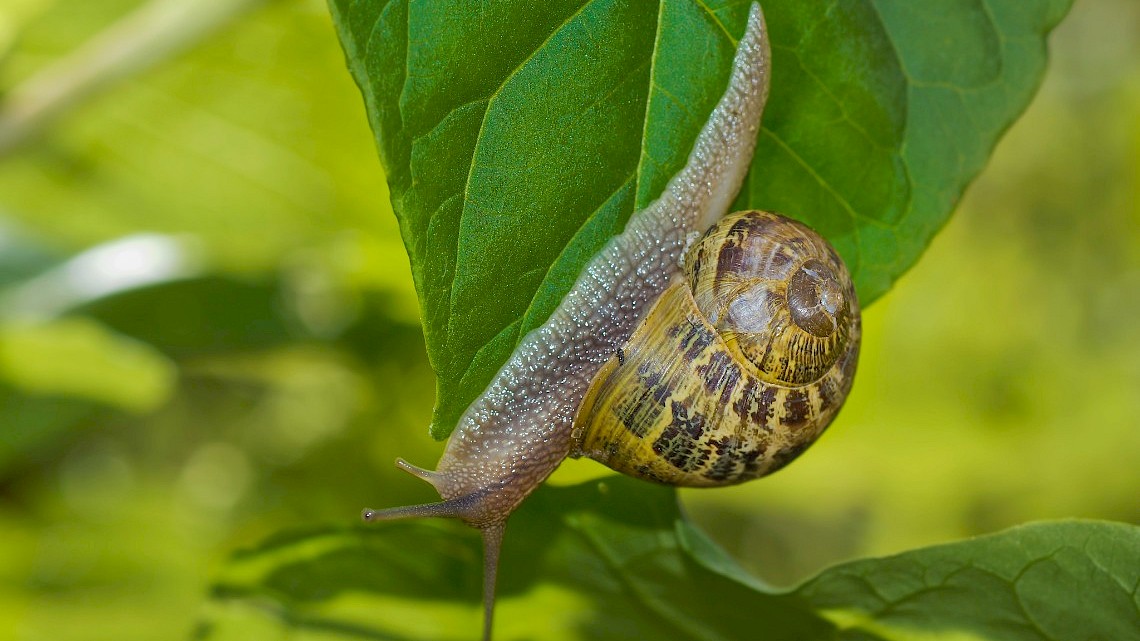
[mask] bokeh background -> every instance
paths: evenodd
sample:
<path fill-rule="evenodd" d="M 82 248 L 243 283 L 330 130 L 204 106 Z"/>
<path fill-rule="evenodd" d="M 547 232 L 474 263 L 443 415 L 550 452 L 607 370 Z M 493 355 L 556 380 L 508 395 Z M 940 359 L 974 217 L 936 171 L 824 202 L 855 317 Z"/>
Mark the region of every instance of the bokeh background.
<path fill-rule="evenodd" d="M 355 520 L 361 507 L 430 500 L 432 490 L 391 466 L 396 454 L 429 466 L 443 447 L 426 436 L 435 386 L 424 352 L 410 274 L 359 95 L 348 76 L 325 6 L 320 0 L 5 0 L 0 5 L 0 639 L 183 639 L 194 627 L 213 570 L 233 551 L 286 527 Z M 1077 516 L 1140 523 L 1140 4 L 1133 0 L 1081 0 L 1052 38 L 1052 64 L 1041 91 L 918 265 L 866 313 L 864 349 L 854 393 L 839 420 L 810 453 L 776 476 L 740 488 L 682 493 L 689 513 L 748 567 L 775 584 L 791 584 L 834 562 L 990 532 L 1028 520 Z M 568 464 L 552 482 L 570 483 L 605 472 L 589 461 Z"/>

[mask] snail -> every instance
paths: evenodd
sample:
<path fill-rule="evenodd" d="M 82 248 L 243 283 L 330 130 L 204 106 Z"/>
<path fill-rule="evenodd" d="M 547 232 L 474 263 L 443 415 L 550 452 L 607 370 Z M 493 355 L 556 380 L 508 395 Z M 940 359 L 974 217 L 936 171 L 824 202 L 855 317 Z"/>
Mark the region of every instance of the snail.
<path fill-rule="evenodd" d="M 527 335 L 488 386 L 461 417 L 434 472 L 398 459 L 397 466 L 433 485 L 443 499 L 439 503 L 363 511 L 365 521 L 423 517 L 455 517 L 481 530 L 484 550 L 484 639 L 490 638 L 499 552 L 508 515 L 568 457 L 589 456 L 619 471 L 656 482 L 685 486 L 730 485 L 770 473 L 787 464 L 820 435 L 837 413 L 851 387 L 860 341 L 860 312 L 851 279 L 837 253 L 810 228 L 775 213 L 752 211 L 724 216 L 748 172 L 768 88 L 770 55 L 765 23 L 759 5 L 753 4 L 734 59 L 728 88 L 700 132 L 684 168 L 670 180 L 660 198 L 632 216 L 625 229 L 592 258 L 548 321 Z"/>

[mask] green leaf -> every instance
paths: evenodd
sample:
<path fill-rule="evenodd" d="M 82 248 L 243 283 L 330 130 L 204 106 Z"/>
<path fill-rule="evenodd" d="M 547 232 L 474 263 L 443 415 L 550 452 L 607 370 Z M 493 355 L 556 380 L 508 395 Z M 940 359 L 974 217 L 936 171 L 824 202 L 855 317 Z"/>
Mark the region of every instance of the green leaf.
<path fill-rule="evenodd" d="M 1030 525 L 974 540 L 837 566 L 792 592 L 776 592 L 743 572 L 725 554 L 680 516 L 671 490 L 620 476 L 568 488 L 544 487 L 511 519 L 503 552 L 495 639 L 754 639 L 762 627 L 763 639 L 1016 639 L 1137 638 L 1136 586 L 1140 576 L 1140 528 L 1119 524 L 1076 522 Z M 223 568 L 199 634 L 204 639 L 248 638 L 252 631 L 291 638 L 474 639 L 480 627 L 480 548 L 475 532 L 452 521 L 393 522 L 373 528 L 326 527 L 279 534 L 253 549 L 237 553 Z"/>
<path fill-rule="evenodd" d="M 832 568 L 796 591 L 841 627 L 843 639 L 986 639 L 1017 641 L 1064 639 L 1140 639 L 1140 527 L 1117 523 L 1072 521 L 1026 525 L 974 540 L 912 551 L 889 558 L 862 560 Z"/>
<path fill-rule="evenodd" d="M 785 596 L 771 595 L 758 599 L 752 588 L 701 565 L 688 556 L 674 532 L 679 516 L 672 490 L 622 477 L 570 487 L 543 487 L 511 518 L 502 552 L 495 639 L 737 639 L 759 619 L 775 621 L 769 639 L 819 638 L 833 626 Z M 377 527 L 334 527 L 280 534 L 254 549 L 237 553 L 224 568 L 215 588 L 201 638 L 217 639 L 240 638 L 252 628 L 269 628 L 288 638 L 474 639 L 481 627 L 481 552 L 476 532 L 454 521 L 394 522 Z"/>
<path fill-rule="evenodd" d="M 164 281 L 102 297 L 72 309 L 71 313 L 94 318 L 117 331 L 143 341 L 176 358 L 185 358 L 197 355 L 263 349 L 309 338 L 289 307 L 282 283 L 271 279 L 236 279 L 223 276 L 209 275 L 178 280 Z"/>
<path fill-rule="evenodd" d="M 443 439 L 526 333 L 542 323 L 568 290 L 585 261 L 639 208 L 651 201 L 683 163 L 702 123 L 723 91 L 748 2 L 590 0 L 498 3 L 331 0 L 330 4 L 351 70 L 361 88 L 387 175 L 419 296 L 429 357 L 439 377 L 432 434 Z M 780 210 L 810 223 L 833 242 L 851 266 L 864 305 L 876 299 L 915 261 L 985 161 L 1000 135 L 1026 106 L 1045 67 L 1045 37 L 1066 12 L 1071 0 L 945 0 L 917 3 L 900 0 L 845 2 L 770 0 L 764 4 L 773 46 L 773 84 L 752 174 L 736 205 Z"/>

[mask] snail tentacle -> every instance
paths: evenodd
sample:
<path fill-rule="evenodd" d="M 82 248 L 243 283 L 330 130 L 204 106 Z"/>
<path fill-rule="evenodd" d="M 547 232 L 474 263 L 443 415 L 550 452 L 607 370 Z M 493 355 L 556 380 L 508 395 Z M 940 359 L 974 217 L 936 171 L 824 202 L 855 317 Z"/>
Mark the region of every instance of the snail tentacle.
<path fill-rule="evenodd" d="M 478 493 L 466 496 L 453 498 L 438 502 L 406 506 L 401 506 L 377 510 L 366 507 L 361 514 L 365 522 L 437 517 L 468 519 L 475 513 L 482 498 Z"/>
<path fill-rule="evenodd" d="M 439 476 L 436 472 L 415 466 L 402 458 L 397 458 L 396 462 L 396 466 L 412 475 L 425 481 L 435 487 Z"/>

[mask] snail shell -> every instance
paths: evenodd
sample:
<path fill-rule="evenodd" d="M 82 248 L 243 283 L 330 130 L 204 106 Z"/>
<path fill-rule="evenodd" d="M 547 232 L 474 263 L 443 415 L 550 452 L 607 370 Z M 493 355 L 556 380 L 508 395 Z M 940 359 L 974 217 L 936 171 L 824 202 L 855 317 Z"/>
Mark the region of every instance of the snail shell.
<path fill-rule="evenodd" d="M 777 214 L 753 211 L 734 213 L 713 225 L 686 254 L 684 279 L 667 288 L 626 343 L 603 367 L 589 389 L 576 417 L 573 436 L 578 454 L 591 457 L 622 473 L 670 485 L 711 486 L 735 484 L 777 471 L 797 456 L 817 438 L 836 415 L 851 386 L 859 348 L 860 318 L 854 287 L 845 266 L 827 242 L 806 226 Z"/>

